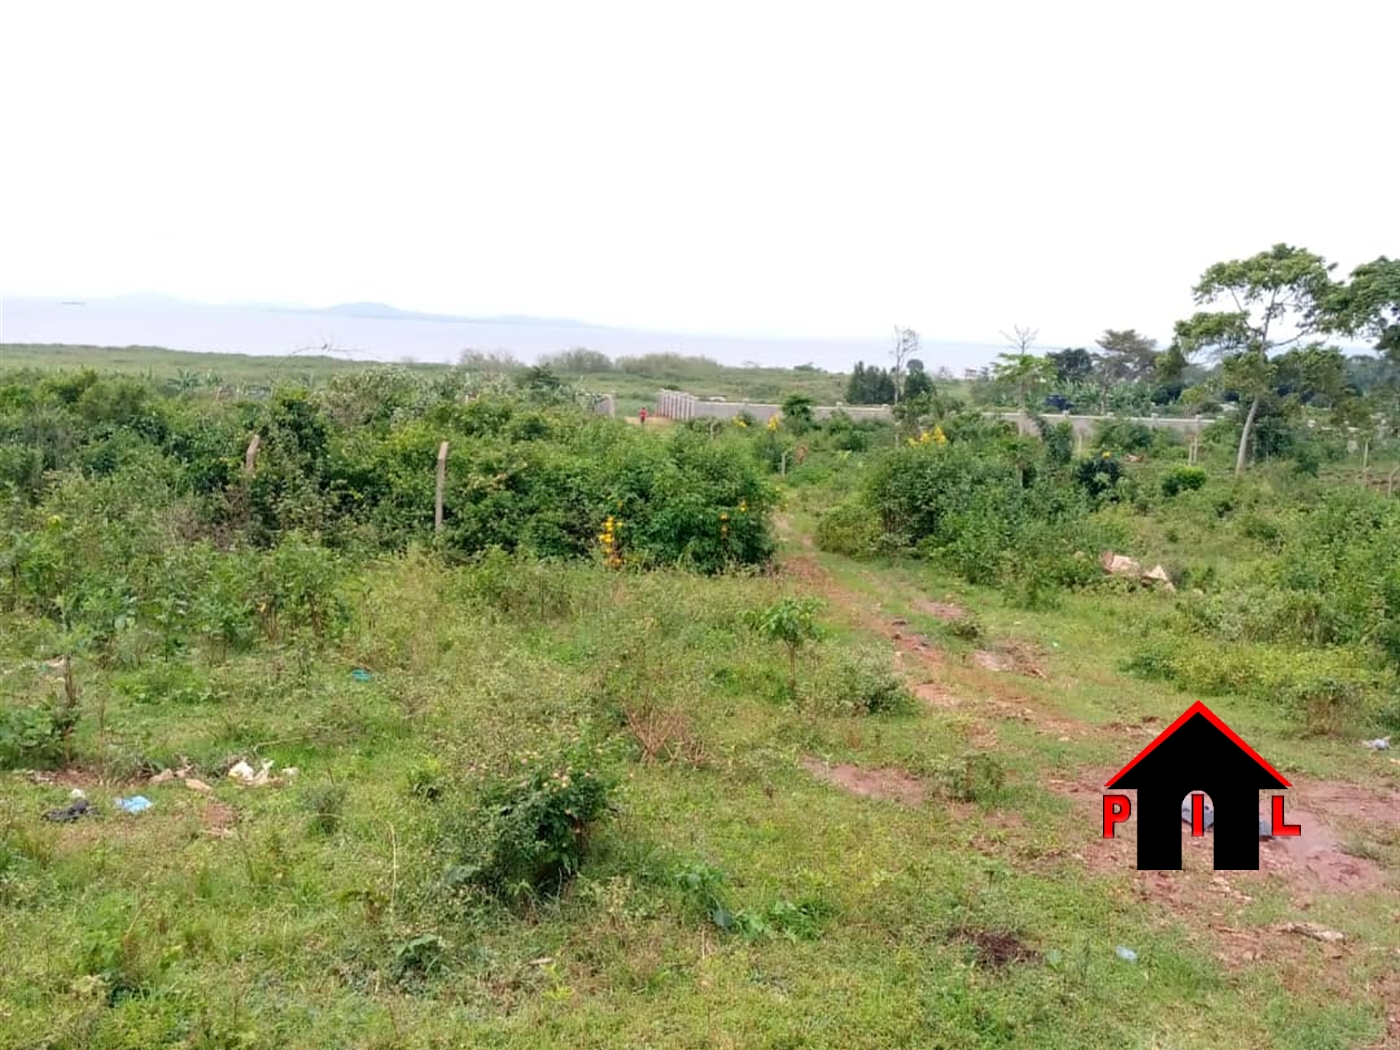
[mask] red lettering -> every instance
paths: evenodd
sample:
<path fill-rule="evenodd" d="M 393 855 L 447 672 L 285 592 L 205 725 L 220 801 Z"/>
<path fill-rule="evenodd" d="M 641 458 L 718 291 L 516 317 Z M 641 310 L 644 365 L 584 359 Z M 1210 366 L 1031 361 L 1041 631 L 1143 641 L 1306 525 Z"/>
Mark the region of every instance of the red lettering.
<path fill-rule="evenodd" d="M 1203 837 L 1205 832 L 1204 823 L 1204 795 L 1197 793 L 1191 795 L 1191 833 L 1193 837 Z"/>
<path fill-rule="evenodd" d="M 1103 838 L 1114 838 L 1114 825 L 1127 820 L 1131 814 L 1131 803 L 1128 796 L 1120 794 L 1108 794 L 1103 796 Z"/>
<path fill-rule="evenodd" d="M 1285 800 L 1283 795 L 1273 795 L 1272 800 L 1272 833 L 1275 837 L 1296 836 L 1301 836 L 1301 826 L 1296 824 L 1290 825 L 1285 822 L 1284 810 Z"/>

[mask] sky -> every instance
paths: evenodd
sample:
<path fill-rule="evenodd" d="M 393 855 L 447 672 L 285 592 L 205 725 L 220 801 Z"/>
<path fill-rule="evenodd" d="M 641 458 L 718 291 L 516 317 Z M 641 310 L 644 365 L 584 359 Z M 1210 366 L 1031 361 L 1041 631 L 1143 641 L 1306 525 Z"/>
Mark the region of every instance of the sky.
<path fill-rule="evenodd" d="M 520 314 L 683 332 L 860 339 L 910 325 L 929 339 L 995 342 L 1015 324 L 1037 328 L 1045 345 L 1084 344 L 1106 327 L 1134 327 L 1163 338 L 1191 310 L 1190 287 L 1209 264 L 1287 242 L 1317 250 L 1344 270 L 1380 254 L 1400 255 L 1399 6 L 1394 0 L 1014 3 L 551 3 L 193 3 L 0 0 L 0 296 L 91 297 L 153 292 L 207 302 L 333 303 L 371 299 L 410 309 L 482 316 Z"/>

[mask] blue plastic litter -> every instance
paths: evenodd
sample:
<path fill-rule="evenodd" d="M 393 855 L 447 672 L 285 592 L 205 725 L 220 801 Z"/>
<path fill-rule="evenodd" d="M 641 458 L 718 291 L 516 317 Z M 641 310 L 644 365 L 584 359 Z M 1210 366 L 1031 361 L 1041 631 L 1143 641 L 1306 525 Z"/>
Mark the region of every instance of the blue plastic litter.
<path fill-rule="evenodd" d="M 116 807 L 128 813 L 138 814 L 152 807 L 153 803 L 148 798 L 139 795 L 128 798 L 119 798 L 115 800 Z"/>
<path fill-rule="evenodd" d="M 1208 799 L 1203 806 L 1203 829 L 1208 830 L 1213 827 L 1214 819 L 1213 808 Z M 1259 839 L 1273 839 L 1270 821 L 1266 818 L 1259 818 Z M 1184 800 L 1181 810 L 1182 822 L 1190 827 L 1192 821 L 1190 795 Z"/>
<path fill-rule="evenodd" d="M 1117 956 L 1127 962 L 1136 962 L 1138 958 L 1137 953 L 1126 947 L 1121 945 L 1116 947 L 1115 951 Z"/>
<path fill-rule="evenodd" d="M 367 682 L 372 679 L 372 675 L 366 670 L 361 668 L 357 668 L 351 671 L 351 678 L 358 682 Z"/>

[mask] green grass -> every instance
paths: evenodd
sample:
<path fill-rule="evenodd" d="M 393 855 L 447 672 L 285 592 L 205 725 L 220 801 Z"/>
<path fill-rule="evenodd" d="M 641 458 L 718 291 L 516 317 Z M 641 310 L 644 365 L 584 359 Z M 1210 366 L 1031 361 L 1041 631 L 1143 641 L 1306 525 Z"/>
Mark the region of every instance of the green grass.
<path fill-rule="evenodd" d="M 1317 949 L 1228 971 L 1195 917 L 1137 899 L 1130 870 L 1095 873 L 1072 855 L 1100 848 L 1093 816 L 1046 787 L 1046 777 L 1123 762 L 1132 748 L 1103 727 L 1142 713 L 1172 716 L 1186 701 L 1168 687 L 1132 681 L 1115 668 L 1132 645 L 1128 601 L 1069 600 L 1056 612 L 1029 613 L 912 564 L 869 565 L 823 556 L 841 592 L 822 615 L 833 632 L 804 662 L 800 693 L 810 692 L 826 659 L 854 640 L 883 644 L 862 608 L 908 618 L 948 650 L 948 681 L 977 701 L 1022 692 L 1028 701 L 1091 730 L 1064 743 L 1034 726 L 973 711 L 928 711 L 864 718 L 839 718 L 785 697 L 786 659 L 742 624 L 744 612 L 802 587 L 789 580 L 612 574 L 592 566 L 564 567 L 549 606 L 518 617 L 460 597 L 459 573 L 421 558 L 389 559 L 368 574 L 351 635 L 328 652 L 269 651 L 198 666 L 210 696 L 175 706 L 118 691 L 114 672 L 78 663 L 88 712 L 77 743 L 101 818 L 73 825 L 42 824 L 37 814 L 64 801 L 68 788 L 5 774 L 0 798 L 0 1044 L 18 1047 L 615 1047 L 1221 1047 L 1349 1048 L 1379 1039 L 1382 1003 L 1365 988 L 1383 977 L 1399 947 L 1392 893 L 1318 902 L 1314 916 L 1356 937 L 1342 977 Z M 444 836 L 472 799 L 472 768 L 501 768 L 585 731 L 613 743 L 624 786 L 582 872 L 562 897 L 519 911 L 444 890 Z M 994 730 L 1006 788 L 970 804 L 936 795 L 920 807 L 852 796 L 800 767 L 804 754 L 929 775 L 967 749 L 985 724 Z M 731 906 L 760 912 L 782 901 L 816 903 L 822 916 L 815 939 L 726 935 L 689 909 L 674 875 L 697 863 L 725 872 Z M 910 607 L 917 596 L 952 597 L 975 609 L 990 639 L 1021 638 L 1042 648 L 1049 678 L 1007 680 L 961 668 L 956 643 Z M 210 778 L 233 756 L 266 757 L 303 770 L 291 785 L 247 790 L 220 780 L 211 799 L 180 785 L 99 784 L 143 764 L 173 765 L 186 755 Z M 1269 757 L 1314 776 L 1347 776 L 1356 756 L 1341 745 L 1306 746 L 1268 711 L 1223 700 L 1217 709 Z M 700 765 L 642 761 L 618 714 L 641 703 L 677 710 L 704 753 Z M 982 931 L 1015 935 L 1032 957 L 998 967 L 979 962 L 966 937 Z M 1253 904 L 1218 903 L 1229 922 L 1247 927 L 1296 916 L 1277 893 Z M 7 652 L 6 704 L 35 698 L 45 687 L 22 650 Z M 398 961 L 421 937 L 434 937 L 430 968 L 403 973 Z M 139 818 L 112 812 L 111 799 L 140 789 L 156 804 Z M 437 803 L 412 791 L 425 768 L 449 785 Z M 327 796 L 344 795 L 333 821 L 324 820 Z M 1139 952 L 1136 965 L 1114 956 L 1120 943 Z M 105 739 L 90 713 L 105 700 Z M 374 672 L 367 684 L 350 678 L 357 665 Z"/>

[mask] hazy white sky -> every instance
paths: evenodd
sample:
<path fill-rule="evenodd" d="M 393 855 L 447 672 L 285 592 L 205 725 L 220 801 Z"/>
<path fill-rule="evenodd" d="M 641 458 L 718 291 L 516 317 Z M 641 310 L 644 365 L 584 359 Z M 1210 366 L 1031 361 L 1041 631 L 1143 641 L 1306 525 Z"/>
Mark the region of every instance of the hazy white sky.
<path fill-rule="evenodd" d="M 0 293 L 95 296 L 145 290 L 208 301 L 334 302 L 371 299 L 409 308 L 477 314 L 524 313 L 680 331 L 880 337 L 897 321 L 935 338 L 993 341 L 1014 323 L 1038 326 L 1047 345 L 1086 341 L 1102 328 L 1135 326 L 1161 336 L 1190 308 L 1189 287 L 1206 265 L 1288 240 L 1349 267 L 1380 254 L 1400 255 L 1400 4 L 1392 0 L 1006 3 L 507 3 L 189 3 L 0 0 Z"/>

